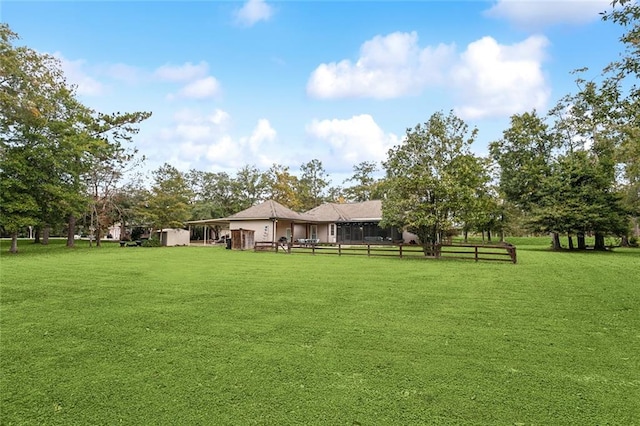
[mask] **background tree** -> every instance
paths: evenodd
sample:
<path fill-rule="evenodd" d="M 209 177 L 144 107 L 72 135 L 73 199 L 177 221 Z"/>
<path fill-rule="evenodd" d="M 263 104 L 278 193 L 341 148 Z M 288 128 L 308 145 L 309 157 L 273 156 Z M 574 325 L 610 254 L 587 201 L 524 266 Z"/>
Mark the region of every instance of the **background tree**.
<path fill-rule="evenodd" d="M 298 183 L 298 191 L 301 204 L 301 210 L 306 211 L 315 208 L 325 201 L 326 194 L 325 192 L 329 185 L 329 177 L 320 160 L 314 159 L 300 166 L 300 177 Z"/>
<path fill-rule="evenodd" d="M 153 230 L 159 230 L 167 228 L 182 228 L 191 215 L 191 210 L 190 203 L 193 195 L 185 175 L 170 164 L 165 164 L 152 172 L 154 181 L 148 198 L 142 208 L 142 214 L 146 223 L 152 226 Z"/>
<path fill-rule="evenodd" d="M 378 164 L 372 161 L 364 161 L 352 167 L 354 174 L 349 178 L 344 181 L 344 183 L 351 182 L 353 185 L 345 187 L 344 192 L 346 200 L 354 202 L 362 202 L 381 198 L 380 184 L 379 180 L 374 175 L 380 170 Z"/>
<path fill-rule="evenodd" d="M 430 117 L 428 121 L 408 130 L 405 140 L 402 144 L 389 150 L 388 159 L 383 164 L 386 171 L 385 190 L 387 195 L 382 204 L 383 215 L 381 227 L 394 226 L 407 229 L 416 234 L 427 251 L 429 245 L 442 241 L 444 232 L 454 226 L 470 193 L 476 190 L 474 158 L 470 151 L 470 146 L 475 140 L 477 133 L 476 128 L 470 132 L 466 123 L 451 112 L 446 116 L 440 111 Z"/>
<path fill-rule="evenodd" d="M 234 188 L 235 196 L 238 201 L 238 206 L 239 210 L 242 210 L 252 206 L 264 200 L 265 192 L 267 190 L 265 176 L 255 165 L 244 165 L 236 174 L 234 180 Z"/>
<path fill-rule="evenodd" d="M 289 172 L 289 167 L 277 164 L 273 164 L 271 168 L 266 173 L 267 198 L 271 199 L 295 211 L 300 211 L 302 207 L 302 202 L 298 191 L 299 183 L 298 178 Z"/>

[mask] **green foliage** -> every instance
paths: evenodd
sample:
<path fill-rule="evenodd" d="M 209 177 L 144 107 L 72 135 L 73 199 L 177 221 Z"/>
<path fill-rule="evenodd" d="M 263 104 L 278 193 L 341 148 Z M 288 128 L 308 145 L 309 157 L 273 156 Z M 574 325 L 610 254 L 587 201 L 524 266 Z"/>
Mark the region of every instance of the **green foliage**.
<path fill-rule="evenodd" d="M 18 36 L 5 24 L 0 24 L 0 157 L 2 164 L 0 179 L 19 179 L 19 184 L 4 185 L 0 207 L 0 224 L 6 229 L 16 229 L 26 224 L 46 227 L 66 221 L 68 217 L 83 213 L 89 209 L 89 200 L 93 200 L 91 216 L 106 216 L 106 193 L 97 191 L 107 182 L 115 182 L 123 164 L 130 160 L 130 156 L 121 145 L 137 132 L 136 124 L 149 117 L 150 113 L 103 114 L 85 107 L 75 97 L 74 89 L 67 85 L 59 61 L 51 56 L 23 47 L 13 46 Z M 96 224 L 99 230 L 101 222 L 99 217 Z M 98 204 L 103 214 L 98 214 Z"/>
<path fill-rule="evenodd" d="M 387 161 L 383 163 L 386 173 L 384 184 L 385 198 L 382 205 L 383 214 L 382 227 L 393 226 L 407 229 L 417 234 L 423 244 L 430 244 L 441 240 L 443 232 L 454 226 L 457 220 L 464 220 L 464 209 L 469 207 L 471 200 L 476 196 L 482 185 L 486 182 L 480 160 L 471 153 L 469 148 L 475 139 L 477 133 L 475 129 L 469 133 L 467 124 L 451 112 L 447 116 L 439 112 L 432 115 L 424 125 L 419 124 L 413 129 L 408 129 L 406 139 L 401 145 L 390 150 Z"/>
<path fill-rule="evenodd" d="M 154 180 L 153 186 L 146 199 L 143 205 L 139 206 L 138 212 L 145 222 L 147 224 L 157 230 L 168 228 L 181 228 L 191 215 L 191 211 L 190 204 L 193 194 L 190 189 L 187 178 L 184 174 L 168 163 L 165 164 L 152 172 Z"/>
<path fill-rule="evenodd" d="M 345 180 L 344 183 L 351 182 L 354 184 L 344 189 L 345 197 L 348 201 L 360 202 L 378 199 L 382 198 L 380 181 L 374 177 L 374 174 L 379 171 L 378 163 L 370 161 L 365 161 L 353 166 L 353 176 Z"/>
<path fill-rule="evenodd" d="M 104 244 L 100 250 L 89 250 L 83 240 L 76 249 L 66 250 L 62 244 L 24 246 L 24 256 L 2 255 L 0 375 L 1 424 L 176 424 L 470 424 L 633 424 L 640 416 L 637 368 L 640 299 L 636 277 L 640 251 L 616 248 L 613 253 L 549 253 L 548 238 L 510 240 L 518 245 L 519 264 L 405 261 L 382 258 L 303 256 L 232 251 L 207 247 L 178 247 L 167 250 L 122 249 L 117 244 Z"/>
<path fill-rule="evenodd" d="M 289 167 L 277 164 L 273 164 L 271 168 L 266 172 L 265 176 L 267 187 L 267 197 L 295 211 L 302 211 L 302 203 L 298 189 L 300 183 L 298 178 L 290 173 Z"/>
<path fill-rule="evenodd" d="M 306 163 L 301 165 L 300 170 L 301 174 L 298 183 L 297 191 L 301 204 L 301 210 L 306 211 L 315 208 L 324 202 L 326 197 L 325 192 L 329 185 L 329 178 L 320 160 L 314 159 Z"/>
<path fill-rule="evenodd" d="M 161 247 L 162 245 L 160 239 L 155 237 L 152 237 L 142 242 L 142 247 Z"/>

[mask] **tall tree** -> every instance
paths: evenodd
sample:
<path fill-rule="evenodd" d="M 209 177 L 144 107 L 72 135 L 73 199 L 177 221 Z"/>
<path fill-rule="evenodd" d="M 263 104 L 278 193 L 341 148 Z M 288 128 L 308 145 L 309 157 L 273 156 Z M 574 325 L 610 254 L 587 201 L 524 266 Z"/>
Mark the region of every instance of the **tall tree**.
<path fill-rule="evenodd" d="M 81 104 L 75 97 L 74 88 L 67 86 L 59 61 L 48 55 L 39 53 L 26 47 L 14 47 L 13 43 L 18 37 L 4 24 L 0 24 L 0 150 L 3 164 L 1 173 L 20 181 L 19 185 L 5 185 L 2 197 L 12 201 L 11 215 L 7 209 L 1 215 L 2 225 L 14 231 L 19 223 L 31 222 L 35 226 L 46 227 L 69 220 L 70 236 L 69 244 L 73 244 L 72 231 L 75 215 L 85 210 L 87 206 L 86 178 L 93 165 L 111 160 L 120 150 L 120 142 L 136 131 L 132 126 L 147 117 L 149 113 L 140 113 L 108 115 L 97 113 Z M 38 205 L 34 213 L 32 200 Z"/>
<path fill-rule="evenodd" d="M 301 208 L 305 211 L 317 207 L 325 201 L 325 192 L 329 184 L 329 177 L 323 166 L 321 160 L 314 159 L 301 165 L 300 170 L 300 177 L 298 183 L 298 190 L 301 201 Z"/>
<path fill-rule="evenodd" d="M 263 201 L 266 189 L 266 182 L 264 173 L 259 170 L 255 165 L 244 165 L 236 174 L 234 180 L 235 195 L 239 202 L 239 208 L 242 210 Z"/>
<path fill-rule="evenodd" d="M 172 165 L 166 163 L 152 172 L 154 181 L 148 198 L 142 208 L 142 214 L 148 224 L 155 230 L 160 230 L 166 228 L 181 228 L 191 215 L 191 210 L 190 205 L 193 195 L 188 182 L 186 176 Z"/>
<path fill-rule="evenodd" d="M 288 166 L 284 166 L 277 164 L 273 164 L 271 168 L 266 172 L 267 192 L 267 197 L 295 211 L 301 211 L 302 204 L 298 190 L 299 184 L 298 178 L 290 173 Z"/>
<path fill-rule="evenodd" d="M 379 180 L 375 178 L 375 173 L 379 171 L 378 163 L 371 161 L 364 161 L 352 167 L 354 175 L 344 181 L 344 183 L 350 182 L 353 184 L 344 189 L 345 197 L 348 201 L 361 202 L 380 198 L 380 184 Z"/>
<path fill-rule="evenodd" d="M 381 226 L 407 227 L 409 231 L 416 233 L 427 251 L 431 244 L 441 242 L 444 232 L 456 224 L 468 198 L 476 189 L 475 165 L 476 161 L 469 148 L 476 138 L 477 130 L 469 131 L 468 125 L 451 111 L 448 115 L 438 112 L 430 117 L 428 121 L 408 130 L 403 143 L 389 150 L 388 158 L 383 164 L 386 171 L 385 190 L 387 195 L 382 204 L 383 215 Z"/>

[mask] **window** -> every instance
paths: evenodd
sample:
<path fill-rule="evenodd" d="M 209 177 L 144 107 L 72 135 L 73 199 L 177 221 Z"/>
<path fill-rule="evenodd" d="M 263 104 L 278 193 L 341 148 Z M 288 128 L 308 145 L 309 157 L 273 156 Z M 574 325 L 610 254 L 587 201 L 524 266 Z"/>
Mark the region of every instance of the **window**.
<path fill-rule="evenodd" d="M 335 234 L 335 224 L 331 224 L 330 227 L 330 236 L 332 236 L 332 238 Z"/>
<path fill-rule="evenodd" d="M 310 227 L 311 239 L 317 239 L 317 225 L 311 225 Z"/>

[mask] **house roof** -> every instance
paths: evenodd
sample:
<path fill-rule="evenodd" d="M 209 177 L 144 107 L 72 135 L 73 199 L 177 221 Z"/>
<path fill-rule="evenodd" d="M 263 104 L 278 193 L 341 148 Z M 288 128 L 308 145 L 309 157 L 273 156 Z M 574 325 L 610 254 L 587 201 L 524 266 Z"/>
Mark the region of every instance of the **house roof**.
<path fill-rule="evenodd" d="M 306 212 L 305 215 L 316 221 L 323 222 L 347 222 L 370 221 L 379 221 L 382 217 L 382 202 L 379 200 L 364 201 L 366 202 L 340 204 L 336 203 L 326 203 Z"/>
<path fill-rule="evenodd" d="M 258 220 L 271 220 L 276 219 L 285 220 L 289 220 L 297 222 L 353 222 L 380 221 L 382 217 L 382 201 L 376 200 L 354 203 L 326 203 L 304 213 L 298 213 L 272 200 L 268 200 L 264 202 L 234 214 L 225 218 L 190 221 L 186 223 L 191 224 L 211 225 L 218 224 L 223 224 L 227 225 L 233 221 Z"/>
<path fill-rule="evenodd" d="M 230 221 L 237 220 L 250 220 L 273 219 L 281 219 L 299 221 L 308 221 L 311 219 L 303 214 L 298 213 L 272 200 L 268 200 L 260 204 L 256 205 L 225 218 Z"/>

